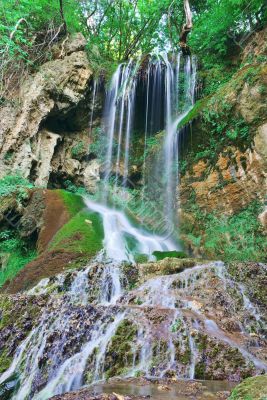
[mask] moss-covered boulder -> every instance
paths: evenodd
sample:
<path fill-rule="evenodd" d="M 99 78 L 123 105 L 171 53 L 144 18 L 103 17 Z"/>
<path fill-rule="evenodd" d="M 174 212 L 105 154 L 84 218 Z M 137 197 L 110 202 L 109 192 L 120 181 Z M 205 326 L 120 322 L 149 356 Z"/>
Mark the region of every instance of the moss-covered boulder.
<path fill-rule="evenodd" d="M 36 220 L 34 228 L 37 257 L 26 265 L 24 264 L 7 278 L 1 292 L 10 293 L 16 293 L 30 288 L 43 278 L 50 277 L 64 270 L 85 265 L 89 259 L 93 257 L 102 247 L 103 231 L 101 218 L 96 214 L 89 211 L 85 206 L 81 196 L 62 190 L 34 190 L 33 199 L 23 211 L 21 219 L 22 232 L 27 232 L 30 228 L 32 217 Z M 38 205 L 36 202 L 38 198 L 42 202 Z"/>
<path fill-rule="evenodd" d="M 229 396 L 229 400 L 265 400 L 267 397 L 267 375 L 262 375 L 264 376 L 251 377 L 246 379 L 237 386 L 232 392 L 230 398 Z"/>

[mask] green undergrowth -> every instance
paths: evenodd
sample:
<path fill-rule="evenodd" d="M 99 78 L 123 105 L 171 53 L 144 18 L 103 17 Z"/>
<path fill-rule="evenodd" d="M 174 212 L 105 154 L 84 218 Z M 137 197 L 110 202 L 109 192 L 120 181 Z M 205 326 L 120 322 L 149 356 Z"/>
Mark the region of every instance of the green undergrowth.
<path fill-rule="evenodd" d="M 14 194 L 16 194 L 16 199 L 20 201 L 24 200 L 27 195 L 27 189 L 33 188 L 33 185 L 26 179 L 25 179 L 19 175 L 8 175 L 0 179 L 0 198 L 3 197 Z"/>
<path fill-rule="evenodd" d="M 267 90 L 266 79 L 267 68 L 266 63 L 257 63 L 244 66 L 240 69 L 227 81 L 221 83 L 213 95 L 209 95 L 197 101 L 195 105 L 180 123 L 179 128 L 184 127 L 193 121 L 192 130 L 193 141 L 188 142 L 180 158 L 180 170 L 182 174 L 191 169 L 193 165 L 202 159 L 211 166 L 215 166 L 218 159 L 219 154 L 226 149 L 230 149 L 233 146 L 241 151 L 244 151 L 253 146 L 253 140 L 258 128 L 266 118 L 265 98 Z M 251 88 L 257 88 L 257 102 L 248 94 L 243 94 L 243 104 L 246 100 L 246 107 L 250 106 L 251 111 L 253 111 L 253 118 L 248 121 L 241 113 L 237 105 L 239 101 L 238 99 L 245 86 Z"/>
<path fill-rule="evenodd" d="M 206 213 L 202 211 L 194 204 L 186 210 L 193 216 L 194 223 L 186 221 L 182 221 L 180 229 L 185 243 L 191 247 L 196 248 L 208 258 L 219 258 L 225 261 L 251 261 L 266 262 L 266 252 L 267 240 L 264 234 L 262 226 L 258 220 L 258 216 L 262 210 L 262 205 L 255 201 L 250 204 L 249 206 L 232 216 L 220 215 L 213 213 Z"/>
<path fill-rule="evenodd" d="M 102 221 L 99 215 L 83 209 L 72 216 L 72 217 L 56 234 L 52 240 L 49 247 L 50 250 L 56 250 L 63 249 L 64 251 L 68 251 L 90 257 L 94 256 L 102 248 L 103 232 Z"/>
<path fill-rule="evenodd" d="M 186 258 L 188 257 L 186 253 L 179 251 L 154 251 L 153 254 L 156 258 L 157 261 L 163 260 L 163 259 L 168 257 L 169 258 Z"/>
<path fill-rule="evenodd" d="M 230 400 L 266 400 L 267 398 L 267 376 L 266 374 L 262 376 L 252 377 L 246 379 L 234 388 L 229 399 Z"/>
<path fill-rule="evenodd" d="M 13 279 L 20 270 L 24 268 L 24 266 L 33 260 L 37 255 L 36 251 L 33 244 L 30 240 L 23 239 L 19 237 L 18 232 L 10 230 L 0 231 L 0 263 L 1 267 L 0 276 L 0 287 L 8 280 Z"/>

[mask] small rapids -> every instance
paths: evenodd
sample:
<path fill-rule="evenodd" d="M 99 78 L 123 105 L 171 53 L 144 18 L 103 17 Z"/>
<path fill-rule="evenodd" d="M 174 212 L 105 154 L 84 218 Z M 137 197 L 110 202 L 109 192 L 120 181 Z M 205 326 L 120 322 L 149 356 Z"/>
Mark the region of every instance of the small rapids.
<path fill-rule="evenodd" d="M 127 218 L 123 212 L 117 210 L 91 201 L 85 198 L 85 203 L 89 209 L 98 213 L 101 215 L 103 221 L 104 233 L 105 236 L 103 244 L 107 257 L 118 262 L 127 261 L 134 262 L 134 253 L 139 254 L 147 255 L 149 259 L 153 259 L 153 252 L 158 251 L 171 251 L 176 249 L 177 245 L 169 238 L 150 234 L 142 229 L 134 227 Z M 130 239 L 134 243 L 134 247 L 130 248 L 126 238 Z"/>
<path fill-rule="evenodd" d="M 135 377 L 133 376 L 191 378 L 199 377 L 199 366 L 204 362 L 209 369 L 208 350 L 203 362 L 203 340 L 212 347 L 219 347 L 223 355 L 234 354 L 238 360 L 242 360 L 243 367 L 257 371 L 267 370 L 267 365 L 252 345 L 246 321 L 249 315 L 255 326 L 263 325 L 260 312 L 252 303 L 248 303 L 245 288 L 241 294 L 243 304 L 239 306 L 240 296 L 226 311 L 233 319 L 238 311 L 240 330 L 234 334 L 227 332 L 221 324 L 221 304 L 234 289 L 240 292 L 240 283 L 232 279 L 223 263 L 217 262 L 192 267 L 171 275 L 146 276 L 141 268 L 136 270 L 138 275 L 136 282 L 131 281 L 135 266 L 125 263 L 119 263 L 109 259 L 102 253 L 85 268 L 78 271 L 62 273 L 52 279 L 45 279 L 28 292 L 27 296 L 48 296 L 47 302 L 39 321 L 17 348 L 11 366 L 0 377 L 1 385 L 13 379 L 17 379 L 17 390 L 13 394 L 12 400 L 31 399 L 45 400 L 56 394 L 60 394 L 102 381 L 113 376 Z M 212 309 L 210 300 L 216 293 L 223 297 Z M 155 263 L 144 264 L 151 268 Z M 259 330 L 258 339 L 263 340 Z"/>

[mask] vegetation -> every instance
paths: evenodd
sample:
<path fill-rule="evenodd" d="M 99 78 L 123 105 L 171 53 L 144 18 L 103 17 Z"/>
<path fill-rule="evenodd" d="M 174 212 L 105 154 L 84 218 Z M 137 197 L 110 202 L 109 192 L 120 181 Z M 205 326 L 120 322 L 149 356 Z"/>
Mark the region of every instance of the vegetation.
<path fill-rule="evenodd" d="M 219 258 L 226 261 L 231 261 L 235 260 L 242 261 L 257 261 L 266 262 L 266 250 L 267 241 L 264 235 L 258 216 L 263 206 L 255 201 L 246 208 L 238 213 L 231 216 L 219 215 L 215 213 L 205 213 L 199 209 L 197 205 L 192 205 L 191 211 L 196 221 L 197 230 L 191 225 L 184 222 L 181 227 L 182 232 L 185 236 L 187 241 L 192 243 L 193 246 L 197 248 L 208 257 L 213 258 Z"/>
<path fill-rule="evenodd" d="M 18 175 L 8 175 L 1 179 L 0 180 L 0 197 L 3 197 L 16 193 L 17 198 L 21 201 L 27 197 L 27 188 L 31 188 L 34 186 L 33 185 L 29 183 L 29 181 L 25 179 Z"/>
<path fill-rule="evenodd" d="M 246 379 L 238 385 L 237 386 L 232 392 L 230 397 L 229 400 L 264 400 L 267 396 L 267 375 L 263 375 L 263 376 L 252 377 Z"/>
<path fill-rule="evenodd" d="M 61 249 L 75 253 L 79 253 L 82 257 L 89 258 L 95 255 L 102 247 L 103 234 L 102 221 L 100 217 L 96 214 L 83 209 L 77 213 L 57 232 L 49 246 L 49 250 L 56 250 Z"/>
<path fill-rule="evenodd" d="M 1 269 L 0 274 L 0 287 L 8 280 L 12 279 L 24 266 L 36 257 L 36 253 L 34 245 L 30 239 L 22 239 L 19 234 L 19 229 L 16 229 L 16 223 L 11 224 L 3 224 L 3 228 L 0 231 L 0 265 Z M 32 185 L 25 179 L 18 175 L 11 175 L 0 179 L 0 197 L 1 201 L 0 212 L 0 218 L 2 212 L 5 213 L 6 207 L 8 211 L 9 206 L 12 202 L 14 197 L 16 204 L 21 205 L 26 200 L 28 199 L 28 189 L 32 188 Z"/>
<path fill-rule="evenodd" d="M 0 287 L 8 280 L 10 280 L 16 276 L 16 275 L 22 268 L 36 257 L 37 253 L 33 245 L 30 241 L 24 240 L 20 238 L 18 232 L 10 230 L 0 231 L 0 261 L 1 265 L 0 280 Z"/>
<path fill-rule="evenodd" d="M 231 64 L 231 55 L 241 48 L 246 38 L 255 30 L 262 28 L 266 22 L 266 4 L 259 0 L 254 0 L 248 4 L 245 0 L 223 0 L 219 2 L 210 0 L 192 0 L 186 3 L 192 8 L 193 22 L 186 19 L 183 6 L 184 0 L 137 0 L 133 1 L 121 0 L 116 1 L 104 0 L 93 1 L 57 0 L 38 0 L 34 2 L 27 0 L 0 0 L 0 6 L 2 11 L 0 21 L 1 38 L 0 43 L 0 62 L 2 93 L 6 96 L 27 73 L 37 69 L 40 64 L 53 56 L 52 46 L 61 41 L 68 35 L 78 32 L 82 32 L 88 41 L 87 51 L 92 64 L 97 71 L 112 70 L 116 62 L 128 59 L 139 54 L 147 54 L 155 49 L 164 50 L 168 47 L 177 50 L 179 43 L 184 45 L 183 24 L 190 22 L 188 42 L 194 52 L 200 55 L 206 67 L 224 71 L 228 68 L 221 68 L 220 64 Z"/>
<path fill-rule="evenodd" d="M 153 254 L 156 257 L 157 261 L 162 260 L 165 258 L 169 257 L 174 258 L 186 258 L 187 256 L 187 254 L 183 252 L 179 251 L 154 251 Z"/>

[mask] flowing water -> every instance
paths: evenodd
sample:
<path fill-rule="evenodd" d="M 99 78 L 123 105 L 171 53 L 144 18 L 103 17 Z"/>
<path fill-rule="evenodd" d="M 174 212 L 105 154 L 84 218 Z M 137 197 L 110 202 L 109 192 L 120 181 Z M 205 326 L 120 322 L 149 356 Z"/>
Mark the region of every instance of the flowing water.
<path fill-rule="evenodd" d="M 87 199 L 84 200 L 89 209 L 100 214 L 103 220 L 104 234 L 104 247 L 107 257 L 108 257 L 119 262 L 124 261 L 129 261 L 134 262 L 134 254 L 140 254 L 147 255 L 149 259 L 153 259 L 153 251 L 171 251 L 176 249 L 176 244 L 170 239 L 151 234 L 139 228 L 134 227 L 127 218 L 124 213 L 115 209 L 91 201 Z M 131 248 L 129 245 L 129 239 L 131 239 Z"/>
<path fill-rule="evenodd" d="M 200 362 L 202 355 L 199 345 L 200 335 L 208 335 L 214 344 L 221 343 L 223 351 L 234 348 L 248 365 L 253 365 L 257 371 L 267 371 L 267 363 L 249 346 L 250 338 L 246 333 L 240 333 L 239 336 L 227 333 L 219 325 L 219 319 L 214 310 L 205 311 L 210 301 L 209 293 L 211 282 L 217 279 L 215 290 L 224 291 L 230 286 L 239 289 L 239 283 L 230 278 L 223 263 L 212 263 L 191 267 L 182 272 L 171 275 L 152 277 L 135 289 L 129 290 L 129 273 L 125 272 L 125 265 L 108 259 L 102 253 L 85 268 L 79 271 L 61 273 L 51 281 L 45 279 L 29 292 L 28 296 L 36 296 L 49 292 L 50 296 L 39 322 L 17 348 L 12 364 L 0 379 L 0 383 L 10 380 L 14 374 L 18 376 L 19 388 L 12 398 L 17 400 L 26 399 L 45 400 L 56 394 L 78 389 L 85 384 L 91 384 L 103 380 L 108 376 L 116 375 L 116 369 L 112 372 L 113 364 L 119 362 L 110 355 L 118 352 L 124 340 L 128 344 L 123 348 L 123 357 L 120 375 L 127 377 L 139 375 L 162 378 L 171 376 L 194 379 L 196 365 Z M 253 308 L 247 306 L 247 299 L 238 313 L 250 312 L 252 318 L 258 319 L 259 310 L 256 315 Z M 125 332 L 119 337 L 120 329 L 125 329 L 130 326 L 130 333 Z M 204 299 L 199 294 L 200 289 L 206 294 Z M 64 289 L 64 296 L 60 295 Z"/>

